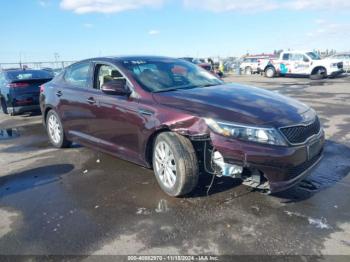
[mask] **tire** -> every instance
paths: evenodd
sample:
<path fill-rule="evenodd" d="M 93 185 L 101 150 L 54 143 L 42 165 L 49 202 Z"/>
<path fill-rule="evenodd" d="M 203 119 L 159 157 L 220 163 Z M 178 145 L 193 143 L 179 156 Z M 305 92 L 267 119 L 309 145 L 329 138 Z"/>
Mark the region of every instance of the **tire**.
<path fill-rule="evenodd" d="M 2 97 L 0 103 L 1 101 L 1 107 L 2 111 L 4 114 L 8 114 L 7 106 L 5 101 Z"/>
<path fill-rule="evenodd" d="M 244 71 L 245 75 L 252 75 L 253 73 L 252 68 L 248 66 L 249 67 L 246 67 Z"/>
<path fill-rule="evenodd" d="M 310 76 L 310 79 L 313 80 L 319 80 L 323 79 L 327 77 L 327 70 L 323 67 L 318 67 L 320 68 L 315 68 Z"/>
<path fill-rule="evenodd" d="M 272 78 L 276 75 L 276 71 L 275 68 L 270 66 L 271 67 L 267 67 L 264 72 L 266 77 L 271 78 Z"/>
<path fill-rule="evenodd" d="M 46 128 L 49 139 L 52 145 L 57 148 L 66 148 L 70 147 L 71 143 L 70 141 L 66 139 L 65 133 L 60 119 L 58 115 L 54 110 L 50 110 L 47 114 L 46 119 Z"/>
<path fill-rule="evenodd" d="M 157 137 L 153 149 L 153 167 L 156 178 L 162 190 L 170 196 L 177 197 L 185 195 L 191 192 L 196 186 L 198 182 L 199 171 L 197 155 L 190 140 L 178 134 L 171 132 L 162 132 Z M 166 151 L 168 147 L 169 151 Z"/>

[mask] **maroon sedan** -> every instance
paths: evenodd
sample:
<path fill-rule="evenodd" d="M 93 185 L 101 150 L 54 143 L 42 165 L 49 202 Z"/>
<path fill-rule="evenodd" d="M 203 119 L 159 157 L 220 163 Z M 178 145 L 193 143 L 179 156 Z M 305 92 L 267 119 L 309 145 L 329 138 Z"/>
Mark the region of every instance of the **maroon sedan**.
<path fill-rule="evenodd" d="M 324 143 L 324 133 L 318 117 L 313 109 L 295 100 L 262 89 L 234 84 L 226 84 L 202 68 L 186 61 L 163 57 L 110 57 L 85 60 L 71 65 L 50 82 L 41 86 L 40 103 L 44 121 L 51 143 L 57 148 L 69 147 L 73 141 L 153 169 L 160 186 L 170 196 L 179 196 L 191 192 L 197 184 L 200 173 L 206 175 L 226 176 L 242 179 L 244 184 L 273 192 L 284 190 L 294 185 L 304 178 L 321 159 Z"/>

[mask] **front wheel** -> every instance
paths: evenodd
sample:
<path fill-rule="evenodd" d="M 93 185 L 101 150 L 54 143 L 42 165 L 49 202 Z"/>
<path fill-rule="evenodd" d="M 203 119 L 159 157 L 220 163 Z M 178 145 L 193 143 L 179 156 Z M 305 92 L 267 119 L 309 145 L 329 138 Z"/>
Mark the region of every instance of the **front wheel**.
<path fill-rule="evenodd" d="M 198 170 L 198 162 L 196 153 L 190 140 L 182 136 L 172 132 L 165 132 L 158 135 L 155 142 L 153 152 L 153 167 L 156 178 L 162 190 L 171 196 L 177 197 L 189 193 L 194 189 L 198 182 L 199 171 Z"/>
<path fill-rule="evenodd" d="M 50 110 L 47 114 L 46 119 L 46 123 L 47 133 L 49 137 L 51 143 L 54 147 L 59 148 L 66 148 L 70 146 L 71 142 L 67 140 L 64 132 L 62 124 L 58 115 L 54 110 Z"/>
<path fill-rule="evenodd" d="M 319 80 L 323 79 L 327 77 L 327 70 L 324 68 L 323 67 L 319 67 L 314 70 L 310 76 L 310 79 L 313 80 Z"/>

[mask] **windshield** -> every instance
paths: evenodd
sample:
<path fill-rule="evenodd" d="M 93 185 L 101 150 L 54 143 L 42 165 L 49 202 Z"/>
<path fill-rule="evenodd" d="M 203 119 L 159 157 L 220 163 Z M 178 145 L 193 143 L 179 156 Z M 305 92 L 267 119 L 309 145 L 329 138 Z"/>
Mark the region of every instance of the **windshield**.
<path fill-rule="evenodd" d="M 307 52 L 309 53 L 305 53 L 313 60 L 321 60 L 321 59 L 319 55 L 313 52 Z"/>
<path fill-rule="evenodd" d="M 53 74 L 50 72 L 42 70 L 20 70 L 16 71 L 9 71 L 8 70 L 7 75 L 10 80 L 18 80 L 37 79 L 48 79 L 53 78 Z"/>
<path fill-rule="evenodd" d="M 183 60 L 160 58 L 158 59 L 122 60 L 123 65 L 133 76 L 140 85 L 146 90 L 152 92 L 162 92 L 180 89 L 185 89 L 210 86 L 223 84 L 217 77 L 203 69 L 193 64 Z"/>

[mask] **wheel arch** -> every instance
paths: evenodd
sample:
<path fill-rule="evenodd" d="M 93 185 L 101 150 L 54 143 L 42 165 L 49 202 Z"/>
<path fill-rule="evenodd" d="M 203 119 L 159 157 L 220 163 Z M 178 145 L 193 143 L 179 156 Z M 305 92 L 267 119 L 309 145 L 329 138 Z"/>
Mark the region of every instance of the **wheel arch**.
<path fill-rule="evenodd" d="M 311 72 L 311 75 L 317 73 L 315 72 L 319 69 L 324 69 L 326 73 L 327 76 L 327 68 L 324 66 L 320 65 L 315 67 L 314 67 Z"/>
<path fill-rule="evenodd" d="M 264 72 L 269 68 L 273 68 L 276 72 L 276 69 L 274 65 L 270 64 L 269 64 L 265 66 L 264 71 Z"/>
<path fill-rule="evenodd" d="M 157 137 L 160 133 L 167 132 L 171 132 L 171 131 L 170 127 L 166 126 L 162 126 L 162 127 L 153 132 L 149 137 L 146 144 L 145 151 L 145 160 L 148 166 L 148 167 L 152 167 L 153 149 L 155 141 Z"/>
<path fill-rule="evenodd" d="M 49 105 L 45 107 L 45 111 L 43 113 L 43 121 L 46 126 L 47 116 L 48 112 L 51 110 L 53 110 L 53 107 L 50 105 Z"/>

